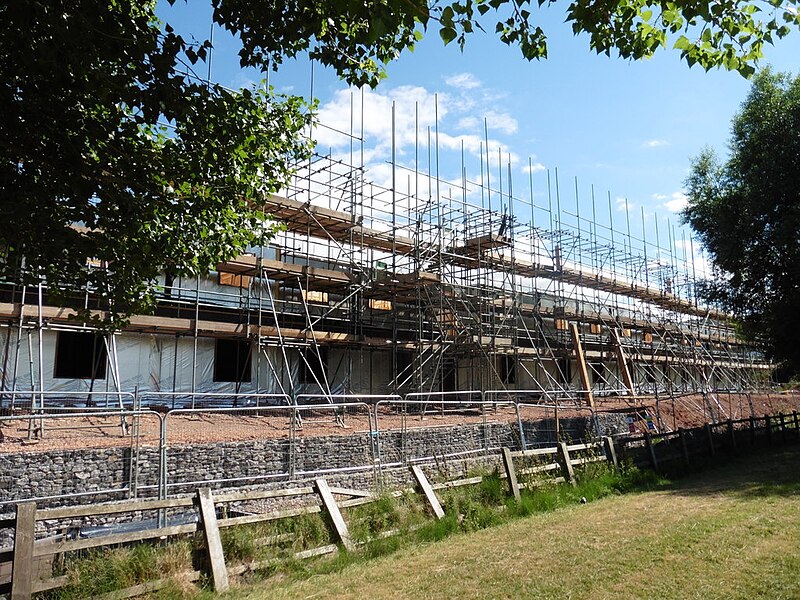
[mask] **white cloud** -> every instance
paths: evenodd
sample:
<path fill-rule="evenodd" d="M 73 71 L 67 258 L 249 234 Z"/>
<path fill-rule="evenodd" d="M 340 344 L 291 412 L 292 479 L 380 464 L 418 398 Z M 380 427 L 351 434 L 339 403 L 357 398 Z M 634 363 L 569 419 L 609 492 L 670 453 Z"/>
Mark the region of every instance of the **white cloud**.
<path fill-rule="evenodd" d="M 669 146 L 671 144 L 667 140 L 661 139 L 651 139 L 653 140 L 648 140 L 642 143 L 643 148 L 651 149 L 661 147 Z"/>
<path fill-rule="evenodd" d="M 464 162 L 467 178 L 476 181 L 486 168 L 482 181 L 489 181 L 493 187 L 502 172 L 504 190 L 509 162 L 516 173 L 545 170 L 545 165 L 537 162 L 529 167 L 527 158 L 522 159 L 501 139 L 518 131 L 518 122 L 509 112 L 489 111 L 483 116 L 476 106 L 491 106 L 482 100 L 486 92 L 470 93 L 460 90 L 439 94 L 420 86 L 402 86 L 394 88 L 383 88 L 379 92 L 367 89 L 344 89 L 336 91 L 318 110 L 317 117 L 319 124 L 312 132 L 320 153 L 326 153 L 330 149 L 333 160 L 342 160 L 342 173 L 346 177 L 344 163 L 358 162 L 363 155 L 366 179 L 379 188 L 389 187 L 393 180 L 390 162 L 392 154 L 392 106 L 395 114 L 394 145 L 397 168 L 395 186 L 400 190 L 411 187 L 408 179 L 421 188 L 416 193 L 427 196 L 425 178 L 409 177 L 414 169 L 439 171 L 443 182 L 454 181 L 460 189 L 462 176 L 460 165 L 462 152 L 469 160 Z M 461 85 L 471 85 L 468 73 L 456 76 Z M 477 97 L 475 106 L 470 107 L 463 100 L 469 96 Z M 467 195 L 479 192 L 468 185 Z M 484 129 L 484 117 L 490 136 L 488 140 Z M 436 153 L 427 147 L 438 143 Z M 351 145 L 355 147 L 355 156 L 350 156 Z M 438 110 L 438 137 L 437 132 L 437 106 Z"/>
<path fill-rule="evenodd" d="M 621 197 L 616 197 L 615 200 L 616 207 L 618 211 L 624 212 L 628 212 L 633 209 L 633 205 L 627 198 Z"/>
<path fill-rule="evenodd" d="M 660 201 L 665 200 L 670 197 L 669 196 L 665 194 L 655 193 L 653 195 L 652 193 L 652 198 L 657 201 Z"/>
<path fill-rule="evenodd" d="M 469 90 L 481 87 L 481 82 L 472 74 L 467 72 L 452 75 L 445 78 L 445 83 L 450 86 L 462 90 Z"/>
<path fill-rule="evenodd" d="M 518 129 L 518 121 L 507 112 L 502 112 L 490 111 L 485 114 L 483 120 L 474 115 L 470 115 L 463 117 L 457 122 L 456 127 L 462 130 L 473 131 L 477 130 L 484 131 L 484 123 L 490 132 L 498 131 L 501 133 L 510 135 L 516 133 Z M 465 109 L 464 103 L 458 102 L 458 109 Z"/>
<path fill-rule="evenodd" d="M 484 156 L 488 158 L 489 163 L 497 164 L 498 160 L 504 165 L 509 161 L 513 164 L 520 162 L 518 155 L 511 151 L 509 147 L 501 141 L 490 138 L 488 140 L 488 152 L 486 146 L 487 140 L 484 140 L 483 136 L 471 134 L 465 135 L 455 136 L 445 133 L 440 130 L 438 138 L 440 148 L 455 151 L 461 151 L 462 145 L 466 152 L 477 157 L 483 152 Z M 501 155 L 500 159 L 497 155 Z"/>
<path fill-rule="evenodd" d="M 500 113 L 493 111 L 489 111 L 485 116 L 487 125 L 489 130 L 498 130 L 502 133 L 509 134 L 515 134 L 518 128 L 518 122 L 508 113 Z"/>
<path fill-rule="evenodd" d="M 353 126 L 353 134 L 358 137 L 362 132 L 365 140 L 379 147 L 390 147 L 392 139 L 392 104 L 395 108 L 395 129 L 396 147 L 401 148 L 414 142 L 416 134 L 414 125 L 418 116 L 420 143 L 424 141 L 426 128 L 435 126 L 436 107 L 435 94 L 420 86 L 402 86 L 389 90 L 384 94 L 369 90 L 355 90 L 345 89 L 336 91 L 330 101 L 320 107 L 317 117 L 322 126 L 315 129 L 314 137 L 321 146 L 339 148 L 351 143 L 347 134 Z M 444 94 L 438 94 L 438 113 L 440 121 L 448 114 L 449 98 Z M 363 125 L 360 119 L 363 112 Z"/>
<path fill-rule="evenodd" d="M 663 203 L 663 206 L 669 211 L 674 213 L 679 212 L 685 208 L 688 203 L 688 199 L 685 193 L 680 191 L 672 193 L 669 200 Z M 659 200 L 667 198 L 666 196 L 662 196 Z"/>
<path fill-rule="evenodd" d="M 468 116 L 460 119 L 457 124 L 457 128 L 467 130 L 473 130 L 478 128 L 481 122 L 474 116 Z"/>
<path fill-rule="evenodd" d="M 543 171 L 546 169 L 545 165 L 536 161 L 535 163 L 526 164 L 521 170 L 525 173 L 535 173 Z"/>

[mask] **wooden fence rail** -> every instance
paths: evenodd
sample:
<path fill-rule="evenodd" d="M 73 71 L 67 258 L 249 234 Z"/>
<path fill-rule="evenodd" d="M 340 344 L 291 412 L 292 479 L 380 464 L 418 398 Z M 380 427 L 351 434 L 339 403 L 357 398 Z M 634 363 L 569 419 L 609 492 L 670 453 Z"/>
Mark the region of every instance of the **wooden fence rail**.
<path fill-rule="evenodd" d="M 662 433 L 650 433 L 622 438 L 617 441 L 615 449 L 622 459 L 630 461 L 638 466 L 651 468 L 657 472 L 670 473 L 691 468 L 697 464 L 715 459 L 718 455 L 733 456 L 753 449 L 783 444 L 800 442 L 800 416 L 796 411 L 789 415 L 765 416 L 709 423 L 701 427 Z"/>
<path fill-rule="evenodd" d="M 219 592 L 227 589 L 229 576 L 274 564 L 275 560 L 245 565 L 227 566 L 219 529 L 324 512 L 332 526 L 335 540 L 350 551 L 357 547 L 350 535 L 344 510 L 376 501 L 378 497 L 373 492 L 332 486 L 323 479 L 316 479 L 314 485 L 272 490 L 256 490 L 213 493 L 209 488 L 200 488 L 194 496 L 161 500 L 133 500 L 120 503 L 38 509 L 34 502 L 24 502 L 17 505 L 15 519 L 0 520 L 0 528 L 14 528 L 14 547 L 0 550 L 0 594 L 11 592 L 11 600 L 30 600 L 32 594 L 68 585 L 68 576 L 52 576 L 53 558 L 64 553 L 202 532 L 208 579 Z M 616 468 L 622 460 L 661 471 L 690 466 L 718 455 L 733 455 L 754 448 L 800 441 L 800 421 L 796 412 L 791 415 L 734 420 L 666 433 L 648 433 L 616 439 L 608 438 L 577 444 L 560 443 L 556 446 L 522 451 L 503 448 L 500 455 L 509 493 L 519 500 L 522 488 L 537 486 L 542 480 L 576 482 L 575 468 L 602 461 Z M 155 515 L 160 526 L 87 538 L 36 539 L 37 523 L 45 521 L 73 523 L 77 520 L 130 513 L 140 518 L 148 514 Z M 390 496 L 399 497 L 412 491 L 421 493 L 433 517 L 440 519 L 445 515 L 437 491 L 481 483 L 482 476 L 430 483 L 421 466 L 411 467 L 416 488 L 389 492 Z M 265 500 L 290 503 L 294 506 L 257 514 L 228 516 L 230 504 Z M 103 600 L 118 600 L 155 591 L 168 583 L 161 579 L 140 584 L 105 596 Z M 328 544 L 293 554 L 299 559 L 335 552 L 338 545 Z M 167 525 L 167 511 L 182 511 L 184 519 L 180 524 Z M 204 575 L 199 570 L 181 574 L 185 580 L 196 581 Z M 275 544 L 281 536 L 260 540 L 265 544 Z"/>

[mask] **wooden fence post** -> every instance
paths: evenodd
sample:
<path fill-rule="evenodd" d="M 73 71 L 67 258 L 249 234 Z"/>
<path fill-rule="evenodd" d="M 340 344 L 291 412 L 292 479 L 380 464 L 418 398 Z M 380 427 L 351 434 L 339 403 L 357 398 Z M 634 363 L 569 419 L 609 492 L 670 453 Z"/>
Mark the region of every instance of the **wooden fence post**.
<path fill-rule="evenodd" d="M 503 446 L 502 450 L 502 454 L 504 466 L 510 490 L 516 500 L 519 501 L 521 497 L 519 485 L 517 479 L 512 457 L 509 448 Z"/>
<path fill-rule="evenodd" d="M 800 440 L 800 419 L 799 419 L 797 411 L 793 411 L 793 421 L 795 430 L 795 434 L 798 440 Z"/>
<path fill-rule="evenodd" d="M 715 448 L 714 444 L 713 433 L 711 424 L 707 423 L 706 422 L 705 426 L 709 447 L 710 456 L 713 458 L 715 455 Z"/>
<path fill-rule="evenodd" d="M 569 451 L 566 442 L 559 442 L 558 448 L 565 480 L 575 486 L 576 485 L 575 475 L 569 454 Z"/>
<path fill-rule="evenodd" d="M 315 486 L 324 506 L 328 513 L 338 536 L 345 548 L 349 551 L 353 551 L 356 547 L 351 538 L 345 521 L 325 479 L 320 478 L 315 480 Z"/>
<path fill-rule="evenodd" d="M 605 447 L 607 459 L 614 469 L 618 469 L 619 467 L 614 440 L 609 436 L 604 436 L 602 439 Z"/>
<path fill-rule="evenodd" d="M 728 434 L 729 434 L 731 450 L 732 454 L 737 454 L 737 448 L 735 434 L 735 430 L 733 420 L 729 418 L 727 422 Z"/>
<path fill-rule="evenodd" d="M 197 495 L 206 546 L 208 560 L 210 565 L 213 584 L 216 592 L 226 592 L 229 588 L 229 580 L 218 526 L 213 498 L 209 488 L 202 488 L 197 491 Z"/>
<path fill-rule="evenodd" d="M 414 464 L 411 468 L 413 474 L 418 483 L 418 484 L 431 507 L 437 520 L 443 519 L 445 513 L 434 491 L 421 468 Z"/>
<path fill-rule="evenodd" d="M 764 415 L 765 425 L 765 431 L 767 439 L 767 444 L 771 446 L 773 441 L 772 433 L 772 425 L 771 420 L 769 415 Z"/>
<path fill-rule="evenodd" d="M 645 440 L 653 470 L 657 472 L 659 471 L 659 466 L 654 446 L 652 442 L 652 437 L 649 431 L 645 431 Z"/>
<path fill-rule="evenodd" d="M 751 446 L 755 446 L 755 417 L 751 414 L 749 418 L 749 441 Z"/>
<path fill-rule="evenodd" d="M 14 546 L 11 587 L 11 600 L 30 600 L 32 595 L 33 571 L 33 553 L 35 536 L 36 502 L 23 502 L 16 506 Z"/>
<path fill-rule="evenodd" d="M 779 419 L 781 434 L 781 443 L 784 444 L 787 442 L 787 436 L 785 418 L 783 413 L 779 413 Z"/>
<path fill-rule="evenodd" d="M 690 458 L 686 441 L 685 432 L 683 428 L 679 428 L 678 433 L 681 446 L 683 457 L 687 468 L 690 468 L 691 466 Z"/>

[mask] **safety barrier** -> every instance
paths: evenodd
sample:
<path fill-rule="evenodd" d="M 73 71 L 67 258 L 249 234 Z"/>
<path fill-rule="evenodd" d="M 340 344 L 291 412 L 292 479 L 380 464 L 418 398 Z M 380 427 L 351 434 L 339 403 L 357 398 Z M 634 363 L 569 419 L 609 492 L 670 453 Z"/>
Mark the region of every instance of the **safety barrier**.
<path fill-rule="evenodd" d="M 38 481 L 38 494 L 17 494 L 12 498 L 0 499 L 0 513 L 4 506 L 24 500 L 77 502 L 84 498 L 90 501 L 98 497 L 113 498 L 134 498 L 145 489 L 156 489 L 155 485 L 144 485 L 140 479 L 142 456 L 142 448 L 162 446 L 163 415 L 151 410 L 50 408 L 33 414 L 0 416 L 0 431 L 4 440 L 15 437 L 38 444 L 37 450 L 43 452 L 49 449 L 57 450 L 67 439 L 72 447 L 87 447 L 97 452 L 107 468 L 104 475 L 94 474 L 92 465 L 85 468 L 74 452 L 59 455 L 65 476 L 69 476 L 69 481 L 54 481 L 55 475 L 51 461 L 37 463 L 27 451 L 8 455 L 20 463 L 28 481 L 17 482 L 19 490 L 31 490 L 34 478 Z M 50 432 L 43 438 L 35 439 L 31 432 L 40 427 L 42 432 Z M 60 493 L 47 494 L 41 492 L 59 484 Z M 129 445 L 120 449 L 116 441 L 120 438 L 131 441 Z M 106 448 L 114 449 L 113 456 L 103 454 Z M 64 487 L 71 489 L 67 494 L 63 492 Z"/>
<path fill-rule="evenodd" d="M 241 408 L 224 408 L 178 409 L 168 411 L 164 416 L 162 434 L 163 470 L 160 477 L 161 497 L 203 485 L 212 485 L 225 487 L 257 484 L 272 480 L 318 475 L 327 471 L 339 471 L 351 469 L 372 469 L 378 456 L 377 450 L 370 447 L 368 459 L 358 464 L 329 469 L 309 468 L 313 460 L 305 451 L 302 459 L 298 455 L 298 447 L 313 446 L 313 442 L 303 443 L 308 438 L 318 439 L 327 435 L 340 435 L 343 429 L 363 429 L 369 442 L 374 439 L 373 418 L 370 406 L 364 402 L 339 402 L 335 404 L 324 404 L 253 406 Z M 230 427 L 235 429 L 242 446 L 214 441 L 214 437 L 205 442 L 206 452 L 197 453 L 197 443 L 187 446 L 184 435 L 187 421 L 202 421 L 212 415 L 216 417 L 210 425 L 216 435 L 221 428 Z M 207 473 L 202 479 L 187 479 L 180 467 L 191 462 L 191 474 Z M 313 430 L 313 435 L 305 434 L 308 429 Z M 263 435 L 268 428 L 271 434 Z M 233 434 L 223 437 L 234 438 Z"/>

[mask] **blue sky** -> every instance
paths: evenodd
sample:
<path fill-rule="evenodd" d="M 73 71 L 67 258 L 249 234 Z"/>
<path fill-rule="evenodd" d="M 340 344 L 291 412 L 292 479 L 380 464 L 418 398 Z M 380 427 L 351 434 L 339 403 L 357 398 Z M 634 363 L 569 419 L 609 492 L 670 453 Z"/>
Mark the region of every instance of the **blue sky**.
<path fill-rule="evenodd" d="M 390 147 L 391 102 L 397 102 L 398 162 L 414 166 L 414 105 L 418 103 L 423 125 L 432 125 L 434 93 L 438 99 L 442 178 L 460 179 L 461 139 L 464 143 L 468 178 L 479 180 L 478 147 L 486 118 L 493 174 L 497 169 L 498 146 L 506 163 L 510 155 L 515 195 L 528 197 L 528 164 L 533 165 L 533 189 L 537 204 L 546 201 L 546 174 L 558 168 L 563 207 L 575 212 L 575 176 L 582 216 L 591 214 L 591 186 L 595 186 L 598 220 L 608 223 L 608 192 L 616 226 L 629 209 L 633 229 L 641 231 L 643 209 L 648 237 L 652 240 L 657 217 L 664 233 L 668 221 L 674 226 L 683 201 L 682 188 L 692 158 L 707 144 L 724 154 L 732 117 L 746 96 L 750 83 L 736 73 L 688 68 L 675 51 L 662 51 L 652 60 L 633 62 L 592 54 L 585 36 L 575 37 L 557 10 L 542 11 L 544 27 L 549 37 L 549 59 L 527 63 L 516 48 L 508 48 L 490 34 L 473 34 L 462 54 L 454 44 L 445 48 L 433 28 L 413 53 L 406 53 L 388 68 L 388 77 L 376 90 L 365 92 L 365 151 L 373 178 L 386 181 Z M 320 101 L 320 118 L 348 127 L 351 92 L 334 74 L 317 67 L 313 79 L 314 94 Z M 216 28 L 211 79 L 236 88 L 259 81 L 263 75 L 239 69 L 233 40 Z M 198 1 L 159 6 L 159 14 L 184 34 L 209 35 L 211 7 Z M 306 60 L 290 60 L 268 77 L 278 91 L 308 96 L 312 87 L 311 67 Z M 766 49 L 762 64 L 797 74 L 800 55 L 800 33 L 796 32 Z M 321 130 L 320 141 L 335 153 L 347 151 L 343 139 Z M 361 93 L 352 93 L 358 116 Z"/>

